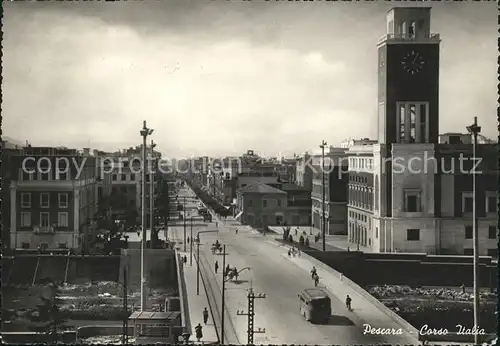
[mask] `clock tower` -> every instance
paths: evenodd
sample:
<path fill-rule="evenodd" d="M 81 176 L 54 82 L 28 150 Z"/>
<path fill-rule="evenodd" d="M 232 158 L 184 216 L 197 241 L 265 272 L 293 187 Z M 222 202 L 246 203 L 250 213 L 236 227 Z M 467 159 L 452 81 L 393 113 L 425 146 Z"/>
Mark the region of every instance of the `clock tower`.
<path fill-rule="evenodd" d="M 389 148 L 392 143 L 438 143 L 439 114 L 439 49 L 440 39 L 439 34 L 430 33 L 430 23 L 431 7 L 404 7 L 391 9 L 387 15 L 387 33 L 378 41 L 378 139 L 380 144 L 386 144 Z"/>

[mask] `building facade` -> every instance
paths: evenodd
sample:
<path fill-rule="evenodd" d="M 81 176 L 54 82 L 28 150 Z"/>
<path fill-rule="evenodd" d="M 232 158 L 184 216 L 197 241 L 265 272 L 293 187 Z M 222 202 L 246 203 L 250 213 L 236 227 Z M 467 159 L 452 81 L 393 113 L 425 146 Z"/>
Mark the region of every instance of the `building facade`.
<path fill-rule="evenodd" d="M 237 196 L 236 209 L 238 213 L 236 217 L 243 224 L 258 228 L 277 225 L 283 225 L 285 221 L 285 212 L 287 201 L 287 193 L 262 183 L 258 182 L 244 187 L 237 190 Z"/>
<path fill-rule="evenodd" d="M 311 163 L 313 156 L 307 152 L 297 158 L 296 169 L 295 182 L 298 186 L 303 187 L 312 192 L 313 168 L 311 167 Z"/>
<path fill-rule="evenodd" d="M 422 252 L 432 254 L 472 254 L 472 172 L 473 164 L 470 136 L 458 134 L 439 135 L 439 54 L 440 36 L 430 32 L 430 8 L 394 8 L 387 14 L 387 34 L 379 41 L 378 144 L 362 148 L 354 146 L 349 151 L 349 201 L 348 210 L 349 224 L 348 239 L 354 245 L 359 244 L 370 247 L 374 252 Z M 476 157 L 480 158 L 478 167 L 476 195 L 480 255 L 497 255 L 496 224 L 498 173 L 494 144 L 482 144 L 477 146 Z"/>
<path fill-rule="evenodd" d="M 325 171 L 323 175 L 322 166 L 322 155 L 315 155 L 312 159 L 313 172 L 311 197 L 312 203 L 312 227 L 322 232 L 323 230 L 323 223 L 325 223 L 324 229 L 326 234 L 330 235 L 337 234 L 347 234 L 347 197 L 348 175 L 348 165 L 346 153 L 346 149 L 330 147 L 329 152 L 324 155 L 325 163 L 324 162 Z M 323 200 L 326 202 L 323 209 Z M 323 190 L 323 178 L 325 183 Z"/>
<path fill-rule="evenodd" d="M 10 201 L 10 243 L 12 248 L 36 249 L 40 247 L 50 249 L 62 248 L 85 249 L 95 236 L 95 217 L 97 213 L 99 188 L 101 184 L 98 162 L 95 157 L 90 156 L 87 149 L 83 154 L 74 149 L 60 148 L 26 147 L 13 154 L 9 168 L 11 177 L 9 189 Z"/>

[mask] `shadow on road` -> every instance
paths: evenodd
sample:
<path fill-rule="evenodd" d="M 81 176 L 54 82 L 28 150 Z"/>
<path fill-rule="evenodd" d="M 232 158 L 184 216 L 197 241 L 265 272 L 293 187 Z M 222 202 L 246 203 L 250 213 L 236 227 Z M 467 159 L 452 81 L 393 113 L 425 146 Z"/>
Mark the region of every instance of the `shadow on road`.
<path fill-rule="evenodd" d="M 343 326 L 354 326 L 355 324 L 350 319 L 345 316 L 339 315 L 331 315 L 327 322 L 322 324 L 326 325 Z"/>

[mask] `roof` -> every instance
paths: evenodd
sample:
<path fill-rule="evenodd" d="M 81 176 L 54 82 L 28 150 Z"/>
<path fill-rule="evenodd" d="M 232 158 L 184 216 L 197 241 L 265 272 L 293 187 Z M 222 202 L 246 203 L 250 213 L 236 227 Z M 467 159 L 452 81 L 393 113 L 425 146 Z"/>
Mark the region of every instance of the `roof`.
<path fill-rule="evenodd" d="M 131 320 L 174 320 L 178 318 L 179 318 L 180 312 L 176 311 L 166 312 L 142 311 L 136 311 L 132 313 L 132 315 L 128 318 Z"/>
<path fill-rule="evenodd" d="M 308 295 L 312 298 L 318 298 L 329 297 L 328 295 L 323 289 L 319 288 L 309 288 L 304 290 L 304 293 Z"/>
<path fill-rule="evenodd" d="M 285 194 L 287 193 L 283 191 L 265 184 L 258 182 L 249 185 L 241 188 L 237 190 L 238 192 L 243 193 L 266 193 L 281 194 Z"/>
<path fill-rule="evenodd" d="M 294 183 L 284 183 L 281 185 L 281 189 L 285 191 L 310 191 L 306 188 L 301 186 L 299 186 Z"/>

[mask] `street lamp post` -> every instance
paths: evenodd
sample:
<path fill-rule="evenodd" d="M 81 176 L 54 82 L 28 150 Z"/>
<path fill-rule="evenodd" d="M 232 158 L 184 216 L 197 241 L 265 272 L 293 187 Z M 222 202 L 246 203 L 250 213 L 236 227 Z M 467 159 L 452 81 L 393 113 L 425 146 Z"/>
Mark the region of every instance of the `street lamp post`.
<path fill-rule="evenodd" d="M 146 186 L 145 182 L 146 178 L 146 144 L 147 136 L 153 134 L 153 129 L 148 128 L 145 121 L 143 121 L 143 127 L 139 134 L 143 137 L 142 158 L 142 188 L 141 190 L 142 194 L 141 198 L 142 200 L 141 216 L 142 230 L 141 253 L 141 312 L 146 308 L 145 286 L 145 276 L 144 259 L 145 245 L 147 240 L 146 223 Z"/>
<path fill-rule="evenodd" d="M 225 319 L 225 282 L 226 282 L 225 278 L 226 254 L 226 246 L 224 243 L 223 248 L 223 253 L 222 274 L 222 296 L 221 327 L 221 345 L 224 345 L 224 339 Z"/>
<path fill-rule="evenodd" d="M 197 232 L 196 240 L 197 244 L 197 256 L 196 260 L 197 264 L 197 295 L 199 295 L 199 283 L 200 275 L 199 256 L 200 237 L 201 232 L 202 233 L 216 233 L 219 231 L 217 230 L 210 230 L 206 231 L 201 231 Z"/>
<path fill-rule="evenodd" d="M 193 217 L 191 217 L 190 220 L 190 240 L 191 238 L 190 245 L 190 266 L 192 266 L 192 261 L 193 253 L 192 255 L 193 247 Z"/>
<path fill-rule="evenodd" d="M 322 228 L 322 240 L 323 244 L 322 247 L 323 251 L 326 251 L 326 236 L 325 231 L 326 233 L 325 224 L 325 172 L 324 159 L 324 155 L 325 147 L 327 146 L 327 142 L 323 140 L 321 143 L 320 147 L 322 150 L 322 160 L 321 164 L 322 170 Z"/>
<path fill-rule="evenodd" d="M 474 117 L 474 123 L 471 125 L 466 127 L 468 132 L 473 135 L 472 151 L 473 159 L 472 177 L 473 183 L 473 203 L 472 207 L 473 229 L 473 280 L 474 302 L 474 341 L 475 345 L 479 345 L 479 336 L 478 332 L 480 320 L 480 313 L 479 278 L 479 244 L 476 211 L 476 174 L 474 165 L 476 160 L 476 149 L 478 134 L 481 130 L 481 127 L 477 125 L 477 117 Z"/>
<path fill-rule="evenodd" d="M 184 246 L 184 252 L 186 252 L 186 197 L 184 197 L 183 200 L 183 220 L 184 238 L 184 242 L 183 240 Z"/>
<path fill-rule="evenodd" d="M 152 237 L 154 225 L 154 210 L 153 206 L 154 200 L 153 196 L 154 192 L 154 180 L 153 163 L 154 151 L 154 147 L 156 147 L 156 143 L 155 145 L 152 139 L 151 142 L 151 162 L 150 183 L 150 230 L 151 228 L 150 246 L 152 249 L 153 245 Z"/>

